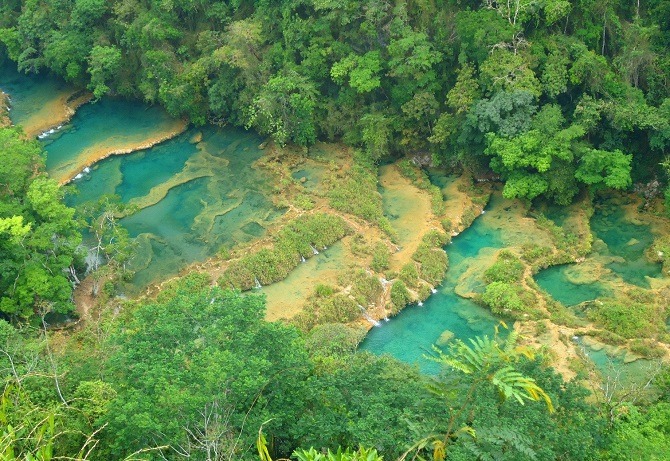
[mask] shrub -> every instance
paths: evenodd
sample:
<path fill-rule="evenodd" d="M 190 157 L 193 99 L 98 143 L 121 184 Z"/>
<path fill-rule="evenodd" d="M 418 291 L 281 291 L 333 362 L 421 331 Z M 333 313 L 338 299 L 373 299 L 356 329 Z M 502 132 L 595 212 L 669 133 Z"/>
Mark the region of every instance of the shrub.
<path fill-rule="evenodd" d="M 660 320 L 655 306 L 651 305 L 633 302 L 628 302 L 624 304 L 614 301 L 606 301 L 599 305 L 594 309 L 589 312 L 589 318 L 598 323 L 607 329 L 625 338 L 648 337 L 658 331 L 657 323 Z"/>
<path fill-rule="evenodd" d="M 372 269 L 377 272 L 381 272 L 388 269 L 390 261 L 391 253 L 386 245 L 382 242 L 378 242 L 375 246 L 373 250 L 373 256 L 371 264 Z"/>
<path fill-rule="evenodd" d="M 397 314 L 399 312 L 411 301 L 411 297 L 409 292 L 406 286 L 402 280 L 397 280 L 392 285 L 390 294 L 392 303 L 392 310 L 393 314 Z"/>
<path fill-rule="evenodd" d="M 481 297 L 482 302 L 490 308 L 495 314 L 501 314 L 510 311 L 515 311 L 519 312 L 527 309 L 519 295 L 517 287 L 509 283 L 497 281 L 488 285 Z"/>
<path fill-rule="evenodd" d="M 490 268 L 485 271 L 484 276 L 485 283 L 502 282 L 509 283 L 519 281 L 523 276 L 525 268 L 522 262 L 513 254 L 506 250 L 500 252 L 496 261 Z"/>
<path fill-rule="evenodd" d="M 403 266 L 400 272 L 399 277 L 405 284 L 411 287 L 416 287 L 419 279 L 419 275 L 416 266 L 414 262 L 409 262 Z"/>

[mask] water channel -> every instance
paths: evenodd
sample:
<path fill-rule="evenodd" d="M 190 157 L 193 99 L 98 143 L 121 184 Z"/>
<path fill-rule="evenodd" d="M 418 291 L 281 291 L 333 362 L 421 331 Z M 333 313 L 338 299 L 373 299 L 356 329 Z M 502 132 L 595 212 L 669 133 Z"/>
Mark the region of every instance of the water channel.
<path fill-rule="evenodd" d="M 236 129 L 212 127 L 188 130 L 165 141 L 158 141 L 183 129 L 183 125 L 167 116 L 162 109 L 132 102 L 106 99 L 81 107 L 65 125 L 42 140 L 48 154 L 47 169 L 58 178 L 75 178 L 73 185 L 77 193 L 68 198 L 70 205 L 77 206 L 106 194 L 117 194 L 123 202 L 136 206 L 137 211 L 122 220 L 130 235 L 137 238 L 137 255 L 133 260 L 134 277 L 126 287 L 128 294 L 136 293 L 149 284 L 176 274 L 188 264 L 206 259 L 221 248 L 261 237 L 281 212 L 272 205 L 267 177 L 252 165 L 262 154 L 259 135 Z M 463 291 L 476 292 L 484 289 L 472 269 L 483 259 L 488 261 L 500 249 L 524 239 L 531 242 L 538 236 L 515 233 L 515 216 L 509 212 L 510 204 L 495 197 L 488 211 L 445 247 L 451 265 L 445 280 L 423 304 L 410 306 L 394 318 L 371 330 L 360 348 L 379 354 L 387 353 L 407 362 L 416 364 L 427 373 L 438 373 L 438 365 L 425 358 L 434 344 L 443 345 L 453 337 L 464 339 L 491 333 L 499 320 L 470 300 L 456 294 Z M 625 219 L 620 208 L 605 203 L 597 207 L 591 225 L 596 238 L 593 257 L 603 258 L 613 277 L 619 277 L 626 283 L 649 288 L 649 278 L 660 277 L 660 266 L 647 261 L 642 254 L 654 238 L 648 227 Z M 11 95 L 12 109 L 10 115 L 15 124 L 32 123 L 36 126 L 47 125 L 30 121 L 46 117 L 38 101 L 61 101 L 73 89 L 52 79 L 25 77 L 5 65 L 0 68 L 0 88 Z M 559 301 L 568 306 L 610 294 L 606 285 L 580 276 L 578 265 L 552 267 L 536 276 L 538 284 Z M 106 155 L 155 142 L 155 146 L 123 155 Z M 340 264 L 335 256 L 318 263 L 328 270 Z M 385 204 L 400 216 L 402 211 L 387 196 Z M 267 296 L 273 296 L 273 287 L 266 287 Z M 303 271 L 316 270 L 305 264 Z"/>

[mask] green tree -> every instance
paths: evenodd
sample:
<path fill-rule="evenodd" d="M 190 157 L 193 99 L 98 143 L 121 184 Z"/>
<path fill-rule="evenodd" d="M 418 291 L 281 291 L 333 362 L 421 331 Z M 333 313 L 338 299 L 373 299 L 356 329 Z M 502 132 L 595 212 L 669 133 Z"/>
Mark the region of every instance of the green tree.
<path fill-rule="evenodd" d="M 246 296 L 212 287 L 205 276 L 191 276 L 165 289 L 157 299 L 140 305 L 112 340 L 113 353 L 109 360 L 107 373 L 118 394 L 100 423 L 108 425 L 102 434 L 107 459 L 118 459 L 139 448 L 158 445 L 171 445 L 165 456 L 178 454 L 200 457 L 215 445 L 216 449 L 234 457 L 242 456 L 253 444 L 257 429 L 264 421 L 274 418 L 266 427 L 276 441 L 275 447 L 281 453 L 291 448 L 285 446 L 289 424 L 297 419 L 300 407 L 301 383 L 310 367 L 301 338 L 293 328 L 263 321 L 264 301 L 260 296 Z"/>
<path fill-rule="evenodd" d="M 272 77 L 256 97 L 250 110 L 247 126 L 253 126 L 261 133 L 271 135 L 278 144 L 283 145 L 289 142 L 304 146 L 313 143 L 316 139 L 316 129 L 314 119 L 314 113 L 316 102 L 316 91 L 312 83 L 294 71 L 289 71 L 284 74 Z"/>
<path fill-rule="evenodd" d="M 120 49 L 114 46 L 95 46 L 91 51 L 88 70 L 91 77 L 89 86 L 95 97 L 99 99 L 110 91 L 108 84 L 113 81 L 115 77 L 120 71 L 122 59 L 122 55 Z"/>

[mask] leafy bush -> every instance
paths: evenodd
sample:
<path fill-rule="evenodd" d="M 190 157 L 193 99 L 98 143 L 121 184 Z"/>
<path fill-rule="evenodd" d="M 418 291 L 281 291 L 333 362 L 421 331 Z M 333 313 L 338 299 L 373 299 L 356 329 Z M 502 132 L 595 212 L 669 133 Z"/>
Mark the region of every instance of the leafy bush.
<path fill-rule="evenodd" d="M 378 242 L 375 246 L 373 250 L 373 257 L 371 263 L 371 268 L 377 272 L 381 272 L 388 269 L 390 261 L 391 253 L 387 246 L 382 242 Z"/>
<path fill-rule="evenodd" d="M 392 285 L 390 294 L 392 303 L 392 310 L 393 314 L 395 314 L 402 310 L 411 300 L 410 294 L 406 286 L 402 280 L 397 280 Z"/>
<path fill-rule="evenodd" d="M 502 282 L 510 283 L 521 280 L 523 276 L 525 268 L 522 262 L 513 254 L 506 250 L 500 252 L 496 261 L 490 268 L 485 271 L 484 276 L 485 283 Z"/>
<path fill-rule="evenodd" d="M 647 337 L 657 332 L 659 328 L 658 325 L 663 323 L 660 314 L 654 305 L 632 302 L 626 302 L 625 304 L 615 300 L 610 300 L 598 305 L 597 308 L 589 312 L 589 318 L 611 331 L 626 338 Z"/>
<path fill-rule="evenodd" d="M 419 269 L 419 274 L 422 279 L 433 285 L 438 284 L 443 279 L 448 266 L 448 258 L 445 251 L 441 248 L 448 240 L 448 236 L 443 233 L 435 231 L 431 231 L 424 236 L 421 243 L 413 255 L 413 259 L 420 264 Z"/>
<path fill-rule="evenodd" d="M 414 262 L 409 262 L 403 266 L 400 272 L 399 277 L 405 284 L 411 287 L 416 287 L 418 283 L 419 278 L 419 274 L 417 270 L 416 266 Z"/>

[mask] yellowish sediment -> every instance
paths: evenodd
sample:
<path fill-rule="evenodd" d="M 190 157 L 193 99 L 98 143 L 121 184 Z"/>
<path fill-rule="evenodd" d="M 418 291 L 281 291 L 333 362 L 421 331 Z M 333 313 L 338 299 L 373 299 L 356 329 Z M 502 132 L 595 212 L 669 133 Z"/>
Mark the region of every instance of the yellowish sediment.
<path fill-rule="evenodd" d="M 402 207 L 397 217 L 390 220 L 396 235 L 399 251 L 392 254 L 390 269 L 397 272 L 409 261 L 421 242 L 421 237 L 432 229 L 441 229 L 441 225 L 432 212 L 430 198 L 426 192 L 412 185 L 408 179 L 402 176 L 395 165 L 390 165 L 381 168 L 379 181 L 384 190 L 384 195 L 389 194 L 389 199 L 401 204 L 409 205 Z"/>
<path fill-rule="evenodd" d="M 56 97 L 52 99 L 46 100 L 39 110 L 20 123 L 27 137 L 34 138 L 40 134 L 64 124 L 70 120 L 80 106 L 90 101 L 92 97 L 91 93 L 85 92 L 80 95 L 72 89 L 64 90 Z"/>
<path fill-rule="evenodd" d="M 70 181 L 80 172 L 85 168 L 90 166 L 108 157 L 115 155 L 122 155 L 149 148 L 172 138 L 184 132 L 188 123 L 184 120 L 174 120 L 160 130 L 156 130 L 141 137 L 135 136 L 127 138 L 112 137 L 100 142 L 81 152 L 79 156 L 72 162 L 55 168 L 50 174 L 55 179 L 62 185 Z"/>

